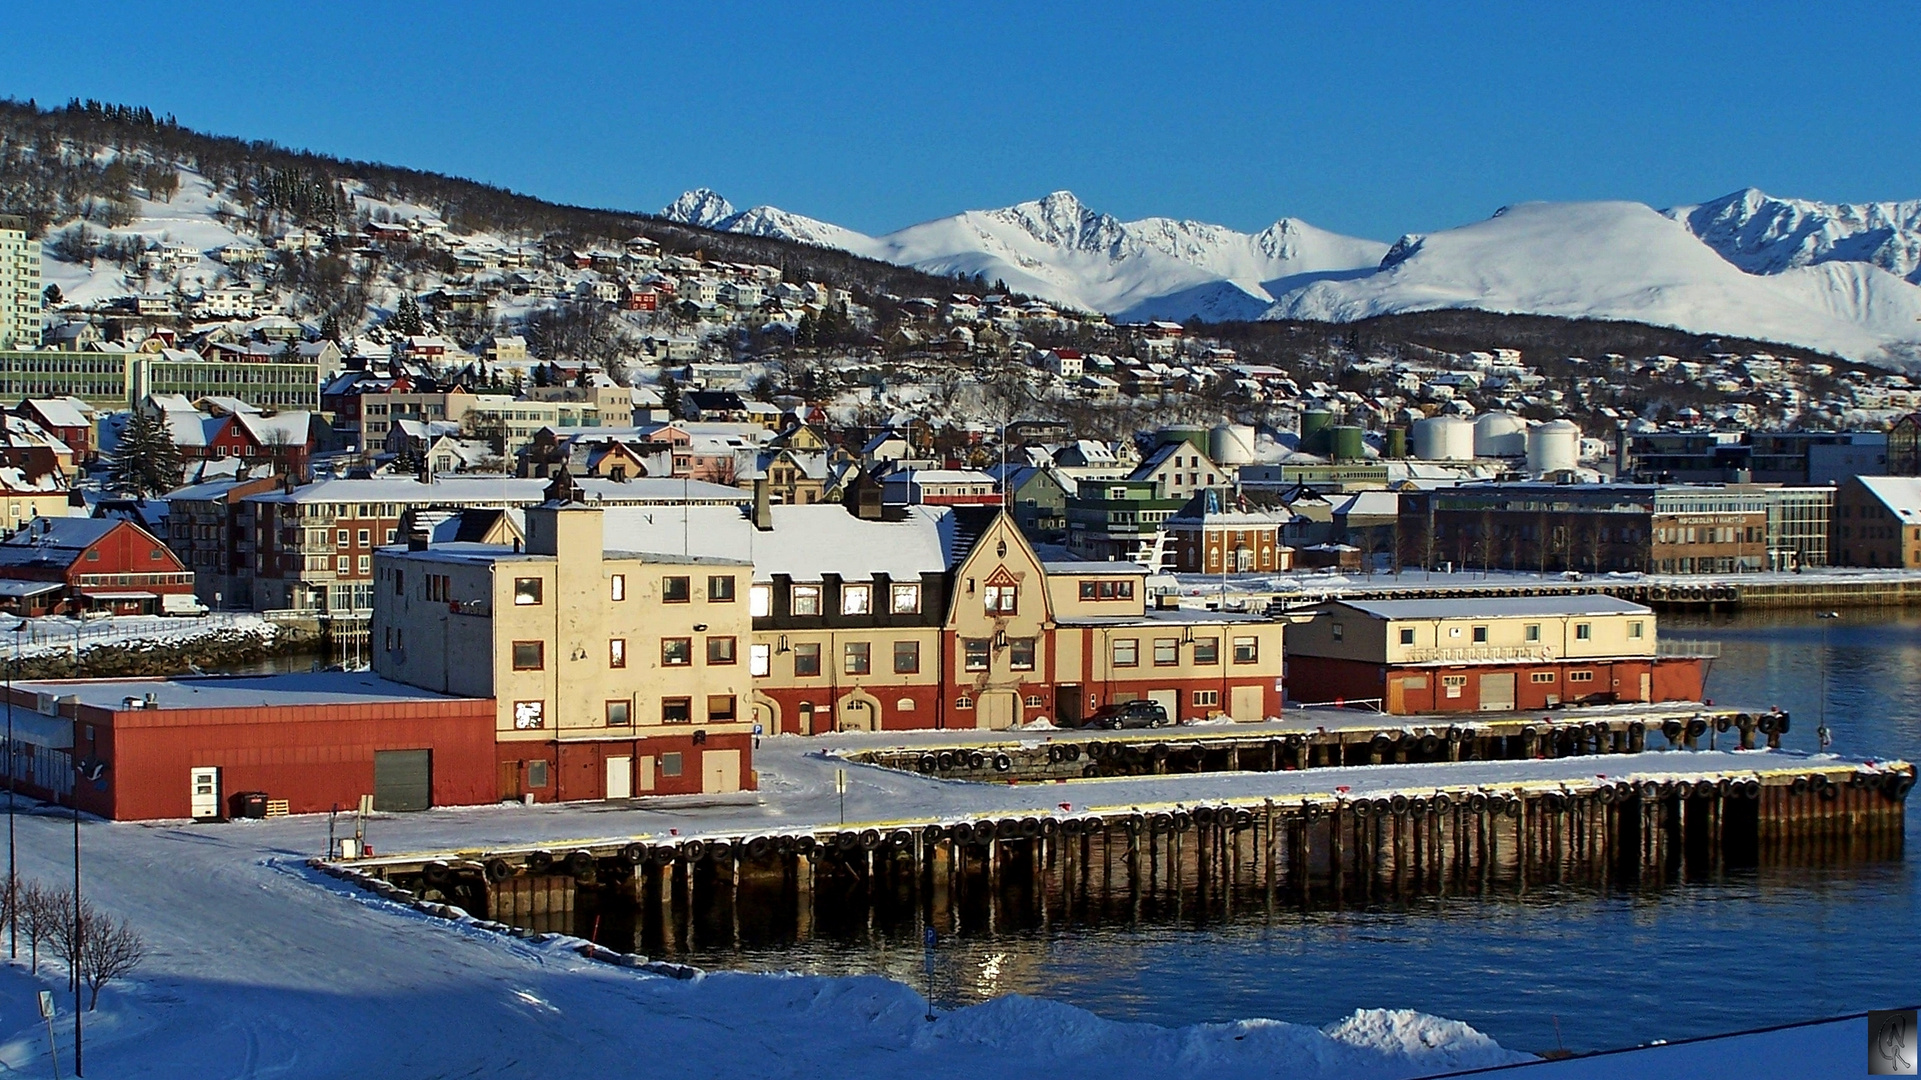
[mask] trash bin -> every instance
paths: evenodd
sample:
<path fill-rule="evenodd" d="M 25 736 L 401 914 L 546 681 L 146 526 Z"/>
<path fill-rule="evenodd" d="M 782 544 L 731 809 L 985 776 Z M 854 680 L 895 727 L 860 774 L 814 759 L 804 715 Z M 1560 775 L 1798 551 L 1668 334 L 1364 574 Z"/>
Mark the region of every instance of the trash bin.
<path fill-rule="evenodd" d="M 265 819 L 268 797 L 267 792 L 252 791 L 238 793 L 234 796 L 235 808 L 234 816 L 238 818 Z"/>

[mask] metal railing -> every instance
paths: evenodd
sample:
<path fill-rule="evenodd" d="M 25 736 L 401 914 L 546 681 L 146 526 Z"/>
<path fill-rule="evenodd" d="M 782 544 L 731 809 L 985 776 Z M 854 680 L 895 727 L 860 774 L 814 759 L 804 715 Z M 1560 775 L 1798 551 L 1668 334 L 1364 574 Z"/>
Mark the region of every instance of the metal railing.
<path fill-rule="evenodd" d="M 254 615 L 234 612 L 210 612 L 197 617 L 121 616 L 84 620 L 57 618 L 31 618 L 20 620 L 21 628 L 17 633 L 9 626 L 0 623 L 0 657 L 13 657 L 17 646 L 20 655 L 33 655 L 56 649 L 84 651 L 92 646 L 119 641 L 148 641 L 198 637 L 253 621 Z"/>
<path fill-rule="evenodd" d="M 1722 654 L 1722 644 L 1717 641 L 1704 641 L 1683 640 L 1679 641 L 1660 641 L 1657 646 L 1657 657 L 1718 659 Z"/>

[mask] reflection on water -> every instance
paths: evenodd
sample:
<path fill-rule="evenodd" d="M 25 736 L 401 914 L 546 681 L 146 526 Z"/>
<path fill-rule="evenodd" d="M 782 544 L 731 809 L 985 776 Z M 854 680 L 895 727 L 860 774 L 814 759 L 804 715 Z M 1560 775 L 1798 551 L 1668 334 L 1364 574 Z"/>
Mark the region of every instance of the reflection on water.
<path fill-rule="evenodd" d="M 1065 1000 L 1113 1018 L 1176 1024 L 1259 1016 L 1319 1024 L 1359 1007 L 1409 1007 L 1465 1020 L 1512 1047 L 1538 1050 L 1554 1046 L 1556 1017 L 1568 1047 L 1594 1049 L 1882 1007 L 1913 999 L 1921 964 L 1921 878 L 1912 860 L 1733 870 L 1656 890 L 1562 886 L 1494 896 L 1419 896 L 1336 911 L 1252 907 L 1227 920 L 1104 918 L 1063 924 L 1028 922 L 941 936 L 935 948 L 933 993 L 943 1003 L 963 1003 L 1014 991 Z M 1666 619 L 1662 633 L 1722 642 L 1706 691 L 1720 702 L 1788 708 L 1797 719 L 1786 746 L 1813 750 L 1826 668 L 1827 716 L 1839 753 L 1921 759 L 1921 614 L 1845 611 L 1827 622 L 1808 612 Z M 911 909 L 851 925 L 820 922 L 805 943 L 774 934 L 696 940 L 689 959 L 706 966 L 836 973 L 884 972 L 918 987 L 926 983 L 919 913 Z M 1917 800 L 1909 800 L 1908 828 L 1915 828 Z"/>

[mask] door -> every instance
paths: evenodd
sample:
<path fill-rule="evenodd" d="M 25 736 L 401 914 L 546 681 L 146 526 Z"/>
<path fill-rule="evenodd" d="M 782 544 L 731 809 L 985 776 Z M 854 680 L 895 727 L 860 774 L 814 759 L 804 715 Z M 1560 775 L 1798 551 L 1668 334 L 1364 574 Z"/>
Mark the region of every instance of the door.
<path fill-rule="evenodd" d="M 849 698 L 843 702 L 841 709 L 840 731 L 871 731 L 878 730 L 873 704 L 865 699 Z"/>
<path fill-rule="evenodd" d="M 521 761 L 502 761 L 497 764 L 497 786 L 499 799 L 519 801 L 522 794 L 520 781 L 521 777 Z"/>
<path fill-rule="evenodd" d="M 981 694 L 976 704 L 977 727 L 983 729 L 1004 730 L 1014 725 L 1017 712 L 1017 695 L 1011 691 L 986 691 Z"/>
<path fill-rule="evenodd" d="M 730 793 L 739 791 L 740 771 L 740 752 L 736 750 L 708 750 L 702 753 L 702 793 Z"/>
<path fill-rule="evenodd" d="M 1231 694 L 1230 715 L 1235 721 L 1253 722 L 1265 719 L 1264 696 L 1263 688 L 1258 685 L 1232 687 Z"/>
<path fill-rule="evenodd" d="M 632 798 L 633 762 L 632 756 L 611 756 L 605 759 L 605 773 L 604 796 L 607 800 Z"/>
<path fill-rule="evenodd" d="M 1057 715 L 1056 725 L 1063 728 L 1077 728 L 1085 717 L 1082 703 L 1082 687 L 1078 684 L 1062 684 L 1056 688 L 1055 701 Z"/>
<path fill-rule="evenodd" d="M 655 757 L 651 755 L 638 757 L 635 772 L 638 790 L 643 793 L 655 791 L 655 787 L 657 763 Z"/>
<path fill-rule="evenodd" d="M 195 820 L 217 819 L 220 815 L 220 770 L 216 767 L 198 767 L 190 769 L 190 797 L 191 815 Z"/>
<path fill-rule="evenodd" d="M 1644 702 L 1652 702 L 1651 672 L 1642 672 L 1639 677 L 1640 696 L 1637 700 Z"/>
<path fill-rule="evenodd" d="M 1389 714 L 1394 715 L 1402 714 L 1406 711 L 1404 678 L 1397 676 L 1393 676 L 1387 679 L 1387 690 L 1384 711 Z"/>
<path fill-rule="evenodd" d="M 1175 689 L 1158 689 L 1148 691 L 1147 698 L 1161 705 L 1170 721 L 1177 721 L 1181 719 L 1180 704 L 1180 692 Z"/>
<path fill-rule="evenodd" d="M 376 811 L 411 811 L 427 809 L 431 804 L 431 750 L 393 750 L 374 752 L 374 802 Z"/>
<path fill-rule="evenodd" d="M 1479 710 L 1484 711 L 1510 711 L 1516 708 L 1516 675 L 1512 672 L 1500 673 L 1485 673 L 1480 675 L 1479 690 Z"/>

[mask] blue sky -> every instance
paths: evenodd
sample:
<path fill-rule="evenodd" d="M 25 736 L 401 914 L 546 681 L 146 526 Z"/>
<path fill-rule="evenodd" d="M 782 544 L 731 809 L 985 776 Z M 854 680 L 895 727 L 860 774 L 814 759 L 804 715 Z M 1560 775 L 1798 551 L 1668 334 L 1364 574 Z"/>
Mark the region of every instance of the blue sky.
<path fill-rule="evenodd" d="M 763 202 L 871 232 L 1069 188 L 1094 207 L 1128 218 L 1158 213 L 1256 229 L 1283 215 L 1376 239 L 1463 224 L 1517 200 L 1626 198 L 1661 206 L 1704 200 L 1744 186 L 1823 200 L 1921 198 L 1921 64 L 1912 63 L 1921 34 L 1912 5 L 1371 4 L 909 4 L 497 5 L 252 4 L 217 13 L 173 5 L 90 3 L 83 32 L 65 4 L 26 4 L 8 15 L 10 47 L 0 94 L 52 103 L 76 96 L 147 105 L 206 130 L 474 177 L 558 201 L 652 211 L 689 186 L 712 186 L 740 206 Z"/>

